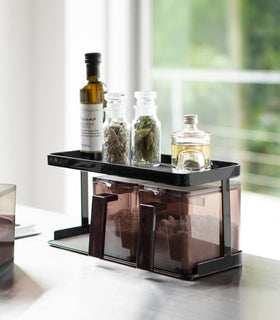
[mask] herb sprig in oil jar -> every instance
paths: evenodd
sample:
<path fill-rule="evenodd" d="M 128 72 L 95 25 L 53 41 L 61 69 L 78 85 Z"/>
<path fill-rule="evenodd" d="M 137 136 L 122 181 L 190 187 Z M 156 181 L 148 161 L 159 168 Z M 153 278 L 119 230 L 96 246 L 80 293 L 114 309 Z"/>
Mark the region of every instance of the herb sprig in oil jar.
<path fill-rule="evenodd" d="M 137 100 L 135 108 L 135 117 L 132 124 L 132 162 L 134 165 L 150 167 L 157 166 L 160 164 L 160 145 L 161 129 L 161 125 L 156 113 L 156 109 L 155 100 L 157 96 L 157 92 L 143 91 L 138 91 L 134 93 Z"/>
<path fill-rule="evenodd" d="M 107 102 L 106 113 L 106 119 L 103 125 L 103 160 L 107 162 L 126 165 L 130 165 L 130 126 L 127 121 L 126 118 L 127 107 L 123 107 L 123 102 L 125 95 L 121 93 L 109 93 L 104 95 Z"/>

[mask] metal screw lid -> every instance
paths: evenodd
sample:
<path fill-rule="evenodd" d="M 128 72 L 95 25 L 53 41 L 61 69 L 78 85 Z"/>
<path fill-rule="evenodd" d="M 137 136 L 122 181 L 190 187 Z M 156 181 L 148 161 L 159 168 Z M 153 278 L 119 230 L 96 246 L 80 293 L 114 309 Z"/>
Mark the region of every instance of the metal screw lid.
<path fill-rule="evenodd" d="M 198 115 L 184 115 L 184 124 L 194 124 L 194 125 L 198 123 Z"/>

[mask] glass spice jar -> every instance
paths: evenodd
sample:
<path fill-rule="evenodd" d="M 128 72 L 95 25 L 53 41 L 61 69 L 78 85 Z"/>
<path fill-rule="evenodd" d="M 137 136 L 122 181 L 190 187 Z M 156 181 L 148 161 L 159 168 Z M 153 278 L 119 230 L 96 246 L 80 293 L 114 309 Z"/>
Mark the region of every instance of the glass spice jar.
<path fill-rule="evenodd" d="M 106 119 L 103 125 L 103 161 L 117 164 L 130 165 L 130 126 L 126 118 L 127 111 L 127 107 L 123 106 L 123 103 L 125 95 L 121 93 L 109 93 L 105 95 L 105 100 L 107 101 L 107 105 L 105 110 L 106 114 Z"/>
<path fill-rule="evenodd" d="M 176 132 L 172 133 L 171 138 L 171 161 L 174 172 L 181 173 L 185 173 L 195 171 L 200 171 L 208 169 L 211 167 L 210 152 L 210 134 L 206 132 L 197 129 L 198 115 L 184 115 L 184 128 Z"/>
<path fill-rule="evenodd" d="M 139 166 L 151 167 L 158 166 L 160 163 L 161 124 L 157 116 L 156 111 L 157 107 L 155 104 L 155 100 L 157 96 L 157 93 L 153 91 L 137 91 L 134 95 L 137 100 L 135 107 L 135 117 L 132 123 L 132 164 Z"/>

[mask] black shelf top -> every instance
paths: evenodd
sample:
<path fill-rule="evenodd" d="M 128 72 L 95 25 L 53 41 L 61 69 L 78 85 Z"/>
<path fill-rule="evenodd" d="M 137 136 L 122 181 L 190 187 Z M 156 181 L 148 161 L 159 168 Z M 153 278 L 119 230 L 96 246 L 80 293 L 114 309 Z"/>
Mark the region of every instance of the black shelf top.
<path fill-rule="evenodd" d="M 108 163 L 96 160 L 92 160 L 81 154 L 79 150 L 69 151 L 48 154 L 48 164 L 54 166 L 75 169 L 83 171 L 99 173 L 138 179 L 178 186 L 193 186 L 217 181 L 239 176 L 240 174 L 240 165 L 236 163 L 212 160 L 212 165 L 210 170 L 185 174 L 173 173 L 171 165 L 171 155 L 161 155 L 161 164 L 157 167 L 148 168 L 135 166 L 128 166 Z"/>

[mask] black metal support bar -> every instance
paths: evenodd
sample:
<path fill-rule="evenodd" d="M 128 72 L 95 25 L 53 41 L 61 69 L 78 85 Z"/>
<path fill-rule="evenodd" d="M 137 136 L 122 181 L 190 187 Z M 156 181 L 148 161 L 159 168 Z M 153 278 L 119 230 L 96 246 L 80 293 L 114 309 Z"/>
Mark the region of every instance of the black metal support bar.
<path fill-rule="evenodd" d="M 89 224 L 88 215 L 89 210 L 88 209 L 88 172 L 84 171 L 81 171 L 80 173 L 81 187 L 81 222 L 82 226 L 86 226 Z"/>
<path fill-rule="evenodd" d="M 58 240 L 66 238 L 83 234 L 89 233 L 89 225 L 83 225 L 85 226 L 81 226 L 64 229 L 58 230 L 57 229 L 54 233 L 54 240 Z"/>
<path fill-rule="evenodd" d="M 92 196 L 92 207 L 91 224 L 90 228 L 89 249 L 89 255 L 92 256 L 97 257 L 101 259 L 104 257 L 105 233 L 106 222 L 107 210 L 107 203 L 118 199 L 118 196 L 114 194 L 100 194 Z"/>
<path fill-rule="evenodd" d="M 222 215 L 223 235 L 223 245 L 222 243 L 224 250 L 224 256 L 230 256 L 231 254 L 231 224 L 230 203 L 230 184 L 229 179 L 224 179 L 221 181 L 222 193 Z"/>
<path fill-rule="evenodd" d="M 235 267 L 239 267 L 242 266 L 242 253 L 241 251 L 234 254 L 219 258 L 204 262 L 198 263 L 197 268 L 197 273 L 198 277 L 200 277 L 204 276 L 218 272 L 224 271 Z M 192 277 L 195 279 L 196 277 L 197 276 Z"/>
<path fill-rule="evenodd" d="M 140 204 L 139 221 L 138 244 L 136 262 L 137 267 L 146 270 L 153 271 L 154 265 L 154 253 L 155 235 L 155 231 L 156 215 L 157 211 L 165 209 L 166 205 L 161 203 L 155 202 L 151 202 L 146 204 Z"/>

